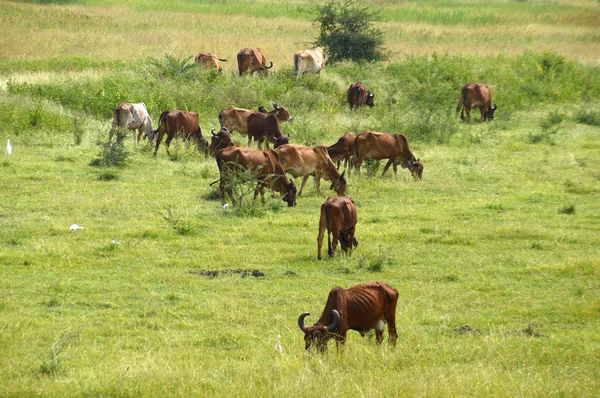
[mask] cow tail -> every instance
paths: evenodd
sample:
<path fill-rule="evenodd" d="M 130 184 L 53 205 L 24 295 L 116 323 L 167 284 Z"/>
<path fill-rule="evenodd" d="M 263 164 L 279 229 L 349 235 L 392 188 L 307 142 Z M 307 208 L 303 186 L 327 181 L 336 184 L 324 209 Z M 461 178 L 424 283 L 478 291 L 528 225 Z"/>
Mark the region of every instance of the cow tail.
<path fill-rule="evenodd" d="M 296 72 L 298 72 L 300 69 L 300 58 L 298 54 L 295 54 L 294 57 L 294 64 Z"/>
<path fill-rule="evenodd" d="M 463 112 L 461 112 L 461 119 L 465 120 L 464 119 L 464 105 L 466 102 L 467 98 L 467 90 L 463 88 L 461 91 L 461 94 L 459 98 L 458 104 L 456 110 L 457 115 L 462 106 L 463 108 Z"/>
<path fill-rule="evenodd" d="M 242 53 L 238 53 L 237 56 L 238 65 L 239 75 L 242 76 L 243 72 L 243 64 L 242 66 L 243 60 L 243 55 Z"/>

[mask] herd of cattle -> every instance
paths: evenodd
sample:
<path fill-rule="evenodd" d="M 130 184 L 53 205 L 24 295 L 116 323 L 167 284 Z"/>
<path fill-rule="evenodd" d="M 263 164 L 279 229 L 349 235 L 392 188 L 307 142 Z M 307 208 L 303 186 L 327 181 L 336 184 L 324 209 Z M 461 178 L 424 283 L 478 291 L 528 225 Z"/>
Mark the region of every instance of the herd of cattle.
<path fill-rule="evenodd" d="M 351 173 L 353 168 L 360 174 L 360 167 L 366 159 L 388 160 L 383 170 L 382 177 L 392 165 L 396 176 L 398 165 L 409 170 L 415 180 L 422 180 L 423 164 L 412 154 L 405 135 L 368 131 L 357 134 L 350 132 L 345 134 L 332 146 L 318 145 L 310 147 L 290 143 L 290 136 L 283 134 L 280 124 L 294 119 L 284 106 L 273 103 L 273 110 L 261 106 L 256 110 L 229 107 L 219 112 L 220 131 L 212 130 L 210 143 L 202 134 L 197 113 L 178 110 L 165 111 L 159 116 L 157 129 L 153 129 L 152 122 L 144 103 L 122 103 L 114 109 L 110 140 L 117 129 L 137 130 L 134 140 L 135 145 L 143 136 L 155 143 L 154 157 L 165 135 L 167 154 L 172 140 L 177 137 L 192 141 L 207 155 L 212 155 L 216 160 L 220 176 L 218 181 L 223 205 L 228 195 L 235 206 L 231 182 L 239 169 L 256 171 L 257 180 L 254 199 L 260 194 L 264 202 L 265 187 L 279 192 L 290 207 L 295 206 L 297 197 L 301 194 L 309 176 L 314 176 L 317 193 L 322 178 L 331 183 L 330 189 L 336 192 L 337 197 L 329 198 L 321 205 L 318 238 L 318 260 L 321 256 L 324 231 L 328 231 L 328 256 L 334 257 L 338 242 L 343 251 L 351 251 L 359 244 L 354 235 L 357 219 L 357 210 L 353 199 L 345 196 L 347 187 L 346 172 Z M 298 320 L 299 327 L 304 332 L 307 350 L 314 345 L 320 350 L 325 350 L 329 338 L 335 338 L 338 343 L 344 343 L 347 330 L 356 330 L 364 336 L 367 331 L 375 329 L 377 343 L 381 343 L 384 327 L 387 322 L 390 339 L 394 344 L 396 339 L 395 314 L 398 292 L 386 283 L 376 282 L 358 285 L 349 289 L 335 288 L 331 290 L 324 310 L 317 323 L 310 327 L 304 326 L 304 319 L 310 313 L 303 313 Z M 465 110 L 469 121 L 471 108 L 480 108 L 482 121 L 493 119 L 497 106 L 493 105 L 488 85 L 470 83 L 462 87 L 456 112 L 462 110 L 461 119 Z M 243 48 L 237 56 L 239 74 L 259 72 L 266 74 L 273 64 L 267 65 L 264 55 L 260 49 Z M 298 52 L 294 56 L 294 64 L 299 77 L 307 72 L 321 74 L 325 58 L 320 48 Z M 351 85 L 347 92 L 347 99 L 351 109 L 366 105 L 374 107 L 374 94 L 368 91 L 362 83 L 358 82 Z M 195 59 L 199 65 L 223 71 L 219 62 L 227 61 L 213 54 L 202 52 Z M 233 131 L 248 137 L 248 147 L 241 147 L 232 138 Z M 303 180 L 299 191 L 287 174 Z M 257 143 L 257 149 L 251 149 L 252 141 Z M 338 171 L 344 161 L 344 173 Z M 275 148 L 268 148 L 271 142 Z"/>

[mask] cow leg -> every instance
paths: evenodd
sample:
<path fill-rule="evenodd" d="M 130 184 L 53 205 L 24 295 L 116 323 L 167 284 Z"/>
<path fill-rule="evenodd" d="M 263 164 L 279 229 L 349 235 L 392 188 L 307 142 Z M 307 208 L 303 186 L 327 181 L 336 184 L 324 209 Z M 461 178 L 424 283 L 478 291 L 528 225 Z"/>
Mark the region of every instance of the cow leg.
<path fill-rule="evenodd" d="M 305 175 L 307 176 L 303 176 L 303 178 L 300 190 L 299 189 L 298 196 L 300 196 L 301 195 L 304 187 L 309 177 L 309 175 Z"/>
<path fill-rule="evenodd" d="M 385 327 L 385 323 L 383 320 L 379 320 L 376 324 L 375 326 L 375 330 L 376 340 L 377 345 L 379 345 L 382 343 L 383 339 L 383 332 Z"/>
<path fill-rule="evenodd" d="M 319 173 L 315 173 L 314 179 L 315 177 L 315 182 L 316 192 L 319 193 L 320 193 L 320 184 L 321 174 Z"/>
<path fill-rule="evenodd" d="M 141 141 L 143 133 L 144 133 L 141 127 L 138 131 L 137 140 L 136 145 Z"/>
<path fill-rule="evenodd" d="M 397 179 L 397 169 L 398 165 L 399 164 L 395 163 L 393 165 L 394 174 Z"/>
<path fill-rule="evenodd" d="M 168 135 L 168 136 L 165 142 L 166 146 L 166 151 L 170 156 L 170 152 L 169 150 L 170 144 L 174 137 L 174 135 Z"/>
<path fill-rule="evenodd" d="M 395 320 L 396 312 L 396 306 L 394 303 L 393 308 L 388 308 L 384 313 L 384 319 L 388 326 L 389 341 L 395 346 L 398 335 L 397 333 Z"/>
<path fill-rule="evenodd" d="M 466 107 L 467 121 L 468 122 L 470 122 L 470 116 L 471 108 L 466 106 L 465 109 Z"/>
<path fill-rule="evenodd" d="M 164 134 L 165 133 L 161 131 L 160 130 L 156 139 L 156 143 L 155 150 L 153 156 L 156 156 L 161 142 Z"/>
<path fill-rule="evenodd" d="M 324 236 L 325 229 L 327 228 L 326 217 L 324 213 L 326 210 L 322 208 L 321 209 L 321 215 L 319 225 L 319 231 L 317 239 L 318 247 L 318 259 L 321 260 L 322 244 Z"/>
<path fill-rule="evenodd" d="M 338 244 L 339 234 L 339 227 L 334 227 L 332 233 L 332 253 L 331 257 L 333 257 L 335 256 L 336 248 Z"/>
<path fill-rule="evenodd" d="M 481 122 L 485 122 L 485 115 L 486 111 L 485 110 L 485 106 L 481 106 L 483 107 L 480 107 L 481 117 Z"/>
<path fill-rule="evenodd" d="M 385 167 L 384 168 L 383 172 L 381 176 L 382 177 L 383 177 L 390 166 L 393 162 L 393 160 L 391 159 L 389 159 Z M 395 168 L 395 165 L 394 166 Z"/>

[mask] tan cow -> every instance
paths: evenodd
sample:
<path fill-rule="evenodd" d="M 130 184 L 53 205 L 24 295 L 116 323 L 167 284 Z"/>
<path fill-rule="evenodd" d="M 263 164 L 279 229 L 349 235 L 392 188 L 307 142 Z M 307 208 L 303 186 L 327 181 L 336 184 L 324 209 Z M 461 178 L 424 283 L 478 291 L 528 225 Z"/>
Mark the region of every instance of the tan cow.
<path fill-rule="evenodd" d="M 112 127 L 109 133 L 109 140 L 111 140 L 115 131 L 120 128 L 131 130 L 138 130 L 137 140 L 134 132 L 134 144 L 137 145 L 137 142 L 141 139 L 143 134 L 148 137 L 150 141 L 153 141 L 155 136 L 154 130 L 152 126 L 152 121 L 149 115 L 145 103 L 136 103 L 136 104 L 124 102 L 116 107 L 113 111 Z"/>
<path fill-rule="evenodd" d="M 257 111 L 240 108 L 231 107 L 221 110 L 218 116 L 221 128 L 226 127 L 232 134 L 235 130 L 242 135 L 248 135 L 248 119 L 252 114 L 259 113 L 268 113 L 268 110 L 262 106 Z M 277 112 L 277 117 L 279 122 L 290 121 L 289 113 L 285 112 Z M 250 146 L 252 137 L 248 137 L 248 146 Z"/>
<path fill-rule="evenodd" d="M 303 50 L 299 52 L 294 55 L 294 64 L 297 75 L 298 78 L 306 73 L 316 73 L 320 76 L 324 66 L 324 57 L 323 53 L 322 48 L 318 47 L 310 50 Z"/>
<path fill-rule="evenodd" d="M 205 69 L 209 69 L 216 68 L 220 74 L 222 72 L 222 68 L 219 62 L 225 62 L 228 60 L 219 58 L 214 54 L 206 52 L 200 52 L 195 58 L 195 62 L 201 67 Z"/>
<path fill-rule="evenodd" d="M 298 194 L 300 196 L 309 176 L 314 176 L 317 192 L 320 192 L 320 181 L 321 177 L 332 183 L 330 189 L 336 191 L 338 196 L 345 196 L 347 182 L 344 177 L 344 173 L 340 174 L 327 152 L 327 147 L 323 145 L 312 147 L 290 144 L 280 146 L 275 149 L 279 155 L 280 161 L 286 173 L 290 174 L 295 178 L 303 176 L 303 180 Z"/>
<path fill-rule="evenodd" d="M 393 165 L 394 172 L 397 177 L 397 165 L 400 164 L 402 168 L 406 168 L 410 169 L 412 175 L 415 180 L 422 180 L 423 164 L 414 156 L 409 147 L 406 137 L 402 134 L 390 134 L 370 131 L 366 131 L 357 135 L 354 145 L 353 157 L 351 163 L 357 170 L 360 174 L 360 167 L 364 160 L 369 159 L 381 160 L 382 159 L 388 159 L 388 162 L 384 168 L 382 176 L 385 174 L 390 165 Z"/>
<path fill-rule="evenodd" d="M 495 104 L 492 108 L 492 97 L 488 86 L 484 84 L 470 83 L 462 87 L 460 96 L 456 110 L 457 115 L 462 106 L 461 119 L 464 120 L 464 112 L 466 109 L 467 117 L 467 121 L 470 122 L 470 113 L 472 108 L 479 108 L 481 113 L 481 121 L 492 120 L 494 119 L 494 111 L 498 108 Z"/>
<path fill-rule="evenodd" d="M 254 49 L 248 48 L 244 48 L 237 54 L 238 68 L 240 77 L 245 73 L 249 72 L 252 74 L 257 71 L 264 74 L 266 76 L 268 72 L 268 69 L 272 68 L 273 64 L 274 63 L 270 62 L 270 66 L 266 67 L 266 59 L 261 49 L 259 48 Z"/>

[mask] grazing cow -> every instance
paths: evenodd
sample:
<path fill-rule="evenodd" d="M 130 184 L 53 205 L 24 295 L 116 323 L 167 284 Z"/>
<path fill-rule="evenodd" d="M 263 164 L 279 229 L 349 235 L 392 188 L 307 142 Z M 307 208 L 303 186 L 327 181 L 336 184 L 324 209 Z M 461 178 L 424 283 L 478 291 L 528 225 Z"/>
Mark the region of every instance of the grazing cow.
<path fill-rule="evenodd" d="M 200 66 L 205 69 L 210 69 L 214 68 L 218 70 L 219 73 L 222 73 L 222 68 L 220 65 L 219 61 L 224 62 L 228 60 L 219 58 L 214 54 L 206 52 L 200 52 L 195 58 L 195 62 Z"/>
<path fill-rule="evenodd" d="M 254 200 L 260 192 L 262 201 L 264 202 L 264 190 L 267 185 L 284 195 L 283 201 L 287 202 L 289 207 L 296 206 L 296 187 L 293 181 L 287 178 L 279 160 L 279 155 L 273 149 L 259 150 L 230 146 L 220 150 L 216 154 L 216 159 L 220 174 L 220 190 L 222 203 L 225 204 L 225 194 L 228 193 L 234 206 L 236 201 L 233 195 L 231 184 L 232 173 L 234 175 L 240 167 L 247 170 L 257 170 L 258 174 L 258 182 L 254 194 Z"/>
<path fill-rule="evenodd" d="M 334 144 L 326 148 L 332 161 L 337 162 L 337 167 L 339 168 L 341 164 L 341 161 L 344 161 L 344 168 L 346 169 L 348 165 L 348 161 L 352 156 L 356 134 L 352 132 L 348 132 L 343 136 Z"/>
<path fill-rule="evenodd" d="M 255 112 L 250 115 L 247 120 L 248 134 L 248 142 L 250 147 L 252 138 L 258 143 L 258 148 L 262 149 L 262 143 L 265 142 L 265 138 L 267 138 L 266 143 L 267 149 L 269 146 L 269 141 L 273 143 L 275 148 L 284 144 L 289 143 L 289 136 L 283 136 L 279 123 L 279 120 L 293 121 L 293 118 L 284 106 L 279 106 L 273 102 L 274 110 L 266 113 L 262 112 Z"/>
<path fill-rule="evenodd" d="M 304 333 L 305 347 L 308 351 L 313 345 L 321 352 L 326 351 L 329 338 L 334 338 L 338 344 L 345 344 L 347 330 L 356 330 L 364 337 L 368 331 L 375 329 L 377 345 L 383 342 L 383 333 L 386 322 L 388 326 L 389 340 L 394 346 L 398 336 L 395 322 L 398 297 L 398 291 L 386 283 L 380 282 L 372 282 L 357 285 L 348 289 L 344 289 L 340 287 L 334 287 L 330 292 L 324 309 L 318 321 L 312 326 L 308 327 L 304 325 L 304 319 L 310 314 L 306 312 L 301 314 L 298 319 L 298 325 Z"/>
<path fill-rule="evenodd" d="M 361 82 L 357 82 L 350 85 L 347 94 L 347 99 L 349 103 L 351 109 L 365 105 L 372 107 L 374 106 L 374 94 L 371 92 L 366 90 L 365 86 Z"/>
<path fill-rule="evenodd" d="M 492 97 L 488 86 L 484 84 L 470 83 L 462 87 L 461 92 L 456 110 L 457 115 L 460 109 L 461 111 L 461 119 L 464 120 L 464 112 L 466 108 L 467 120 L 470 123 L 470 113 L 472 108 L 479 108 L 481 113 L 481 121 L 492 120 L 494 119 L 494 113 L 497 108 L 496 103 L 492 108 Z"/>
<path fill-rule="evenodd" d="M 402 134 L 391 134 L 368 131 L 357 134 L 354 144 L 354 148 L 353 157 L 350 163 L 360 172 L 360 167 L 365 159 L 371 159 L 379 160 L 388 158 L 388 162 L 384 168 L 382 176 L 386 173 L 390 165 L 393 165 L 395 176 L 397 176 L 397 165 L 400 164 L 402 168 L 406 168 L 410 169 L 412 175 L 415 180 L 422 180 L 423 165 L 419 160 L 415 158 L 409 147 L 406 137 Z"/>
<path fill-rule="evenodd" d="M 131 103 L 123 102 L 114 109 L 113 114 L 112 126 L 109 135 L 109 140 L 111 139 L 115 131 L 120 128 L 131 130 L 138 130 L 137 140 L 134 132 L 134 144 L 137 145 L 137 143 L 142 137 L 143 133 L 145 138 L 147 136 L 151 142 L 154 138 L 154 131 L 152 125 L 152 121 L 149 115 L 145 103 L 139 103 L 133 104 Z"/>
<path fill-rule="evenodd" d="M 320 180 L 322 176 L 326 181 L 331 181 L 330 189 L 336 191 L 338 196 L 345 196 L 347 182 L 344 177 L 344 173 L 340 174 L 327 153 L 327 148 L 323 145 L 312 147 L 297 145 L 290 144 L 277 147 L 276 150 L 279 155 L 280 161 L 286 173 L 290 174 L 296 178 L 302 176 L 303 180 L 298 195 L 301 195 L 304 187 L 310 175 L 314 175 L 317 192 L 320 192 Z"/>
<path fill-rule="evenodd" d="M 248 135 L 248 117 L 252 114 L 257 113 L 256 111 L 240 108 L 230 107 L 225 109 L 221 110 L 218 117 L 221 128 L 225 127 L 232 133 L 236 131 L 243 135 Z M 277 115 L 278 122 L 282 122 L 290 120 L 288 112 L 279 112 Z M 268 110 L 264 107 L 260 105 L 257 112 L 263 113 L 268 113 Z M 251 146 L 251 137 L 248 137 L 249 141 L 247 146 Z"/>
<path fill-rule="evenodd" d="M 266 76 L 268 72 L 268 69 L 272 68 L 273 64 L 274 63 L 270 62 L 270 66 L 266 67 L 266 60 L 262 51 L 260 48 L 253 49 L 249 48 L 243 48 L 237 55 L 239 74 L 241 76 L 245 73 L 249 72 L 252 74 L 256 71 L 258 71 Z"/>
<path fill-rule="evenodd" d="M 303 50 L 299 52 L 294 55 L 294 64 L 297 74 L 298 78 L 306 73 L 316 73 L 320 76 L 323 69 L 324 63 L 324 57 L 323 53 L 322 48 L 318 47 L 311 50 Z"/>
<path fill-rule="evenodd" d="M 328 255 L 333 258 L 339 241 L 343 251 L 348 251 L 352 252 L 353 248 L 358 246 L 358 243 L 354 236 L 357 219 L 357 212 L 355 204 L 352 198 L 335 197 L 337 198 L 329 198 L 323 203 L 321 207 L 319 227 L 319 233 L 317 238 L 318 248 L 318 259 L 321 260 L 321 254 L 322 244 L 325 228 L 328 232 Z M 331 233 L 333 233 L 333 246 L 331 240 Z"/>
<path fill-rule="evenodd" d="M 208 150 L 208 141 L 203 137 L 199 123 L 197 113 L 177 110 L 163 112 L 159 119 L 158 129 L 153 133 L 158 134 L 154 154 L 155 157 L 163 137 L 166 132 L 167 136 L 166 143 L 166 152 L 170 155 L 169 148 L 171 142 L 174 137 L 179 136 L 187 140 L 192 140 L 198 145 L 198 149 L 207 154 Z"/>

